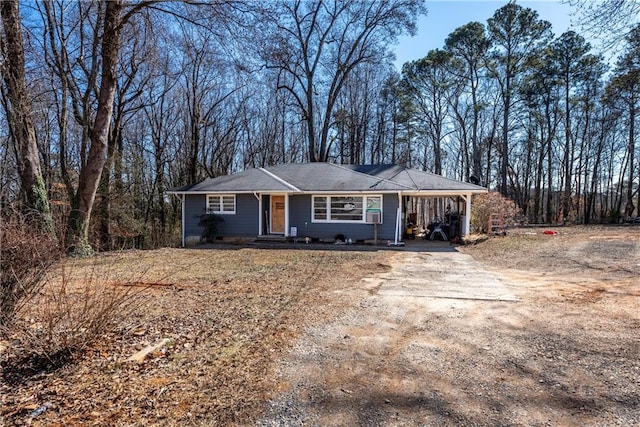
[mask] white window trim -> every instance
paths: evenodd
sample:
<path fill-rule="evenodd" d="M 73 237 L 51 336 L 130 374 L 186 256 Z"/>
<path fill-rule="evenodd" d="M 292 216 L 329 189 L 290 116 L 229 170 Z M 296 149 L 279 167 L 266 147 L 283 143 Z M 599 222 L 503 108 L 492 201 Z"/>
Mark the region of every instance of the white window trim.
<path fill-rule="evenodd" d="M 330 195 L 319 194 L 311 196 L 311 223 L 333 223 L 356 224 L 373 224 L 366 221 L 367 206 L 368 202 L 367 199 L 375 197 L 380 198 L 381 205 L 380 208 L 380 223 L 382 223 L 383 213 L 383 203 L 384 199 L 382 194 L 369 194 L 365 195 L 359 194 L 334 194 Z M 331 220 L 331 197 L 362 197 L 362 216 L 361 220 Z M 327 203 L 326 210 L 326 215 L 327 219 L 315 219 L 315 198 L 326 198 Z"/>
<path fill-rule="evenodd" d="M 228 215 L 236 215 L 236 194 L 206 194 L 206 201 L 205 210 L 207 214 Z M 226 210 L 214 211 L 209 209 L 210 203 L 210 199 L 215 198 L 219 198 L 219 205 L 223 210 L 223 197 L 233 197 L 233 211 L 224 211 Z"/>

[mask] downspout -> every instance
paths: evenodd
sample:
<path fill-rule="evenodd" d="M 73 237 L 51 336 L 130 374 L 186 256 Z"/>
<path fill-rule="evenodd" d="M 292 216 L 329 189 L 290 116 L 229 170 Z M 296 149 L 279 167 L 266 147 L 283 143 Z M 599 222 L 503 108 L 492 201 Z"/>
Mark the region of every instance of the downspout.
<path fill-rule="evenodd" d="M 263 206 L 262 199 L 262 195 L 255 192 L 252 194 L 258 199 L 259 209 L 258 208 L 259 219 L 258 223 L 259 225 L 258 236 L 262 236 L 263 234 L 263 219 L 262 210 Z"/>
<path fill-rule="evenodd" d="M 181 203 L 181 218 L 182 216 L 181 225 L 182 242 L 181 245 L 183 249 L 186 245 L 186 239 L 185 232 L 186 234 L 185 219 L 185 204 L 186 198 L 184 193 L 180 195 Z"/>

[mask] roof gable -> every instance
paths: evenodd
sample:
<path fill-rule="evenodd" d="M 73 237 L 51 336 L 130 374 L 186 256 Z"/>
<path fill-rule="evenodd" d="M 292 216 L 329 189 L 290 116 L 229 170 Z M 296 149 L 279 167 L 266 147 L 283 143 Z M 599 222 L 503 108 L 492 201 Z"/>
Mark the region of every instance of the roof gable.
<path fill-rule="evenodd" d="M 171 193 L 202 193 L 225 192 L 233 193 L 262 191 L 285 192 L 293 191 L 291 187 L 261 169 L 248 169 L 248 170 L 230 175 L 221 176 L 214 178 L 209 178 L 199 183 L 184 186 L 168 191 Z"/>

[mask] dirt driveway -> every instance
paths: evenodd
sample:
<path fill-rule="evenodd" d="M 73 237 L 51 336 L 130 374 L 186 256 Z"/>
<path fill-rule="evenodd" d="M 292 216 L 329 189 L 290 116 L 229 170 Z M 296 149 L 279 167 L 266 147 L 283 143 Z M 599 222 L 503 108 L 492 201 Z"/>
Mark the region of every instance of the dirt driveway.
<path fill-rule="evenodd" d="M 566 276 L 538 271 L 507 269 L 480 261 L 449 246 L 436 246 L 427 252 L 403 251 L 392 256 L 390 271 L 344 287 L 334 297 L 354 301 L 352 307 L 325 324 L 314 326 L 299 340 L 279 369 L 281 391 L 269 403 L 268 414 L 259 426 L 331 425 L 352 426 L 484 425 L 579 426 L 640 425 L 640 286 L 636 283 L 640 266 L 640 240 L 631 245 L 632 270 L 617 272 L 597 270 L 614 281 L 600 280 L 587 268 Z M 513 249 L 506 248 L 502 256 L 507 257 Z"/>

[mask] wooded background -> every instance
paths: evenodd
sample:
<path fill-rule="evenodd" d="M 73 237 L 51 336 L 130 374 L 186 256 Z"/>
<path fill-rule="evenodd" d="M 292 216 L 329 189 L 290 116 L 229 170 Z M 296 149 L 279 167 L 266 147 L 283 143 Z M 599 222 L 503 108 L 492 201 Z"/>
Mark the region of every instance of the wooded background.
<path fill-rule="evenodd" d="M 533 10 L 508 2 L 486 22 L 472 22 L 454 30 L 443 42 L 443 47 L 404 65 L 401 74 L 394 69 L 392 50 L 399 35 L 414 33 L 417 16 L 427 10 L 420 0 L 337 1 L 315 0 L 176 2 L 148 1 L 71 1 L 24 2 L 2 1 L 1 61 L 0 162 L 0 203 L 5 218 L 18 212 L 39 212 L 39 225 L 76 251 L 88 248 L 155 247 L 177 243 L 180 227 L 180 200 L 164 196 L 167 189 L 250 168 L 290 162 L 326 161 L 353 164 L 397 163 L 486 186 L 516 201 L 527 221 L 534 223 L 564 223 L 619 222 L 638 215 L 640 170 L 635 125 L 640 92 L 640 27 L 633 26 L 638 13 L 634 2 L 607 1 L 589 10 L 590 31 L 607 28 L 606 16 L 615 21 L 617 57 L 608 64 L 578 32 L 559 34 Z"/>

